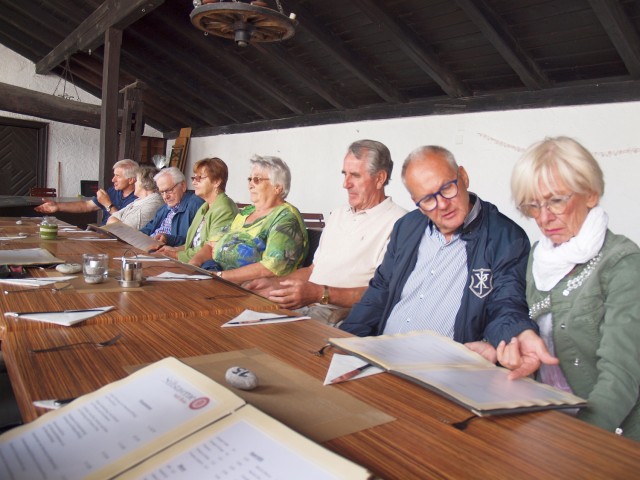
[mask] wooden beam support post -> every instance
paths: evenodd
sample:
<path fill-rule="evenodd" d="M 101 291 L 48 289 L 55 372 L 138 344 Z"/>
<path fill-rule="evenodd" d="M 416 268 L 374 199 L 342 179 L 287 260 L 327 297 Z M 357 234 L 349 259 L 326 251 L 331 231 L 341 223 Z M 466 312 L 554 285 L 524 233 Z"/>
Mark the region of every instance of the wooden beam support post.
<path fill-rule="evenodd" d="M 142 99 L 142 90 L 146 85 L 142 82 L 137 81 L 121 90 L 124 95 L 122 122 L 120 137 L 120 145 L 118 157 L 119 160 L 127 158 L 134 160 L 139 163 L 141 158 L 140 143 L 144 126 L 143 117 L 143 113 L 144 105 Z"/>
<path fill-rule="evenodd" d="M 119 90 L 118 86 L 120 51 L 122 42 L 122 31 L 110 27 L 105 34 L 105 42 L 103 69 L 102 102 L 100 140 L 99 171 L 99 186 L 103 188 L 111 183 L 113 166 L 116 161 L 118 153 L 118 102 Z"/>

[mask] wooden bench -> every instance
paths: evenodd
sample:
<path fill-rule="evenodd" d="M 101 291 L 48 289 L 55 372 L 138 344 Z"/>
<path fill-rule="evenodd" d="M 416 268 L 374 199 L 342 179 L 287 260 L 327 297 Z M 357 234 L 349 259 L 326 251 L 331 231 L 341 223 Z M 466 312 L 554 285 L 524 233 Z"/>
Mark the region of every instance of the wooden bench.
<path fill-rule="evenodd" d="M 31 187 L 30 191 L 29 192 L 29 196 L 38 197 L 56 197 L 57 195 L 56 188 L 42 187 Z"/>

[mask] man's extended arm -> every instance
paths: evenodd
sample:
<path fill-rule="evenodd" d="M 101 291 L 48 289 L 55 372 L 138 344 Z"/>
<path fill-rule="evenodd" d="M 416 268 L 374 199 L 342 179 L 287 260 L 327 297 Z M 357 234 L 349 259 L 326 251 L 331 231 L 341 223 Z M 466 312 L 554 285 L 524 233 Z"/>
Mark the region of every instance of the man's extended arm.
<path fill-rule="evenodd" d="M 83 213 L 97 211 L 99 208 L 92 200 L 67 202 L 57 202 L 43 197 L 43 204 L 34 208 L 36 212 L 49 214 L 58 212 Z"/>

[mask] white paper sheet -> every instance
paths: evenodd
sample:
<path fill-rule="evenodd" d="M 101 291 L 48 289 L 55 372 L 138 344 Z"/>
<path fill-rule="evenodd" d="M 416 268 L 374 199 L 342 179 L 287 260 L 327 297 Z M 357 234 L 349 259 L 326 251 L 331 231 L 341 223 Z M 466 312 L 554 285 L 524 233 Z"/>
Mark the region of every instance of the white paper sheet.
<path fill-rule="evenodd" d="M 350 355 L 339 354 L 335 353 L 333 357 L 323 384 L 326 385 L 330 384 L 332 380 L 346 373 L 354 370 L 367 364 L 367 362 L 357 357 Z M 372 375 L 384 372 L 384 370 L 375 366 L 371 366 L 357 375 L 346 381 L 354 380 L 366 377 Z"/>
<path fill-rule="evenodd" d="M 170 432 L 181 424 L 201 415 L 203 411 L 213 409 L 217 403 L 214 399 L 202 407 L 194 408 L 191 399 L 206 398 L 204 394 L 188 382 L 174 376 L 171 371 L 160 369 L 141 379 L 140 383 L 120 384 L 110 392 L 76 408 L 69 406 L 54 412 L 61 414 L 56 420 L 37 429 L 28 430 L 9 444 L 0 443 L 0 452 L 5 461 L 0 463 L 0 478 L 48 479 L 83 478 L 120 459 L 132 450 L 142 448 L 160 435 Z"/>
<path fill-rule="evenodd" d="M 62 276 L 58 277 L 49 277 L 27 278 L 8 278 L 0 279 L 0 283 L 1 283 L 19 286 L 25 286 L 34 287 L 47 286 L 52 285 L 59 282 L 64 282 L 77 277 L 75 276 Z"/>
<path fill-rule="evenodd" d="M 247 309 L 237 316 L 222 325 L 222 327 L 237 327 L 268 324 L 289 322 L 309 319 L 312 317 L 306 316 L 290 316 L 279 313 L 267 312 L 259 312 Z"/>
<path fill-rule="evenodd" d="M 162 262 L 171 261 L 170 257 L 158 256 L 139 255 L 135 256 L 130 256 L 126 257 L 126 260 L 133 260 L 143 262 Z M 114 257 L 114 260 L 122 261 L 122 257 Z"/>
<path fill-rule="evenodd" d="M 102 314 L 116 308 L 113 306 L 107 306 L 103 307 L 92 307 L 91 310 L 99 310 L 97 311 L 76 311 L 35 313 L 31 314 L 27 313 L 21 314 L 16 319 L 25 320 L 39 321 L 48 323 L 52 323 L 64 326 L 70 326 L 88 319 Z M 16 317 L 15 312 L 5 312 L 5 316 Z"/>
<path fill-rule="evenodd" d="M 60 263 L 64 263 L 64 260 L 57 258 L 49 251 L 43 248 L 33 248 L 29 249 L 20 249 L 0 250 L 0 264 L 13 265 L 44 265 Z"/>
<path fill-rule="evenodd" d="M 177 281 L 200 280 L 210 280 L 213 278 L 211 276 L 202 274 L 184 274 L 173 272 L 164 272 L 156 276 L 145 277 L 145 280 L 150 281 Z"/>
<path fill-rule="evenodd" d="M 20 235 L 20 234 L 16 236 L 4 236 L 0 237 L 0 241 L 8 241 L 12 240 L 23 239 L 27 237 L 29 235 L 25 234 Z"/>

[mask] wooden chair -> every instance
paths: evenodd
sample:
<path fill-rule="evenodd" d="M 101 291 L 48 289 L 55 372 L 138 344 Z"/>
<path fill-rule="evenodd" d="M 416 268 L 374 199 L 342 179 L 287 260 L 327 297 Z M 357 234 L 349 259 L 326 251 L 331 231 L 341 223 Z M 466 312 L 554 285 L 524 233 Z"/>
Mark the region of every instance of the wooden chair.
<path fill-rule="evenodd" d="M 29 192 L 29 196 L 40 197 L 55 197 L 57 196 L 56 189 L 54 188 L 42 187 L 31 187 L 30 191 Z"/>
<path fill-rule="evenodd" d="M 322 213 L 301 213 L 306 226 L 309 229 L 322 230 L 325 226 L 324 217 Z"/>

